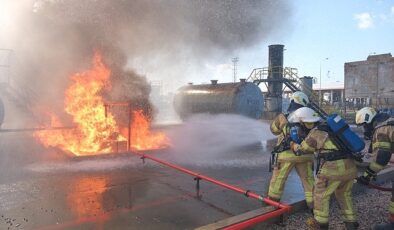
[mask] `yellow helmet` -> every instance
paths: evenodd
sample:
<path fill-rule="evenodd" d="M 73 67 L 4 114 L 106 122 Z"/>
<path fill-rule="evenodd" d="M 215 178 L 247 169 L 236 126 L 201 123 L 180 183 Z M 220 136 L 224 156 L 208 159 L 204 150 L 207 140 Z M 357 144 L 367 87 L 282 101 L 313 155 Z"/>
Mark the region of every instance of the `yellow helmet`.
<path fill-rule="evenodd" d="M 356 113 L 355 121 L 357 125 L 360 125 L 365 123 L 370 124 L 372 120 L 376 115 L 377 114 L 376 110 L 370 107 L 365 107 L 361 109 Z"/>
<path fill-rule="evenodd" d="M 300 91 L 297 91 L 293 93 L 290 98 L 290 101 L 298 104 L 303 106 L 307 106 L 308 103 L 309 105 L 309 100 L 306 94 Z"/>

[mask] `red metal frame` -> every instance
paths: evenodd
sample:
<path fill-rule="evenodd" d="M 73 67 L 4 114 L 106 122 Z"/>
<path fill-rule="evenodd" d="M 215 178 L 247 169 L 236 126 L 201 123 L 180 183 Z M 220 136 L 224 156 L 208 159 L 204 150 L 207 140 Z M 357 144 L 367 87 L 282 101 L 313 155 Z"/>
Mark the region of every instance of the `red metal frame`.
<path fill-rule="evenodd" d="M 193 176 L 199 180 L 204 180 L 220 186 L 236 192 L 243 194 L 247 197 L 256 199 L 265 203 L 271 206 L 278 208 L 277 210 L 261 215 L 233 225 L 229 226 L 223 229 L 242 229 L 254 225 L 258 223 L 281 215 L 285 213 L 290 213 L 291 206 L 277 202 L 266 197 L 263 197 L 260 195 L 233 185 L 228 184 L 226 183 L 207 176 L 201 174 L 182 167 L 166 161 L 157 158 L 140 152 L 133 149 L 130 153 L 141 156 L 141 159 L 149 159 L 177 170 L 182 172 Z"/>
<path fill-rule="evenodd" d="M 104 104 L 105 112 L 105 117 L 107 117 L 107 114 L 110 109 L 114 106 L 127 107 L 128 111 L 128 132 L 127 147 L 127 151 L 130 151 L 131 147 L 131 132 L 132 114 L 132 107 L 131 103 L 127 102 L 108 102 Z"/>

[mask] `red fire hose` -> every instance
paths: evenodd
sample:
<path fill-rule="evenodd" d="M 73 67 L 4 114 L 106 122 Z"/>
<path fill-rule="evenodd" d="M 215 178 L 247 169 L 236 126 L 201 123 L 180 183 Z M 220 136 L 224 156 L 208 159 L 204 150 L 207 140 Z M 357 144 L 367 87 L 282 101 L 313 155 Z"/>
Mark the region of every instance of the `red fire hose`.
<path fill-rule="evenodd" d="M 392 188 L 388 188 L 384 187 L 371 183 L 370 184 L 369 182 L 368 187 L 382 191 L 387 192 L 392 192 Z"/>
<path fill-rule="evenodd" d="M 248 227 L 258 223 L 281 215 L 290 212 L 291 206 L 274 201 L 268 198 L 265 198 L 259 195 L 248 190 L 245 190 L 239 187 L 232 185 L 226 183 L 212 178 L 190 170 L 163 160 L 156 158 L 152 156 L 141 153 L 135 150 L 134 150 L 129 152 L 141 156 L 141 159 L 149 159 L 190 175 L 194 176 L 196 180 L 204 180 L 220 186 L 239 193 L 243 194 L 247 197 L 254 198 L 260 201 L 262 201 L 271 206 L 278 208 L 277 210 L 256 217 L 236 224 L 230 226 L 224 229 L 239 229 Z"/>

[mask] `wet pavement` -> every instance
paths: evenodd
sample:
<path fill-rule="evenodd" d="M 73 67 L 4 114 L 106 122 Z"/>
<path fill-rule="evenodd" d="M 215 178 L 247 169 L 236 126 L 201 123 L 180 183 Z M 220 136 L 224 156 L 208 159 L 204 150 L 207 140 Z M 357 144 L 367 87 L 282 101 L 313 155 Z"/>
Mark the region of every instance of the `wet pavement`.
<path fill-rule="evenodd" d="M 143 163 L 138 156 L 123 154 L 114 157 L 74 159 L 70 159 L 53 150 L 49 151 L 37 146 L 14 143 L 15 138 L 25 138 L 13 134 L 1 137 L 1 146 L 14 146 L 10 148 L 1 148 L 0 199 L 0 229 L 191 229 L 259 208 L 263 204 L 235 192 L 201 181 L 201 197 L 196 197 L 196 183 L 192 177 L 149 160 Z M 268 167 L 269 152 L 266 147 L 273 142 L 268 142 L 259 147 L 240 148 L 213 158 L 198 158 L 191 161 L 186 158 L 179 158 L 169 150 L 150 153 L 159 158 L 167 160 L 203 174 L 260 194 L 265 194 L 270 178 Z M 297 177 L 293 172 L 287 185 L 283 201 L 288 202 L 302 199 L 302 189 Z"/>

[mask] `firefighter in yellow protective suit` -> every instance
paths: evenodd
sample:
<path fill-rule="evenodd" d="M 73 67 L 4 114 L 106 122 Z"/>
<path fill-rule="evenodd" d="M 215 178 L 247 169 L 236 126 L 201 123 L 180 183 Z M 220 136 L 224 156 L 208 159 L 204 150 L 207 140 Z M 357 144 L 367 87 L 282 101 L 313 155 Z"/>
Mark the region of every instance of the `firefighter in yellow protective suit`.
<path fill-rule="evenodd" d="M 292 94 L 291 101 L 288 110 L 288 114 L 280 114 L 275 118 L 270 127 L 273 134 L 278 136 L 278 140 L 277 145 L 274 149 L 273 154 L 273 165 L 274 167 L 272 176 L 269 187 L 268 194 L 269 198 L 278 201 L 280 200 L 283 192 L 285 183 L 291 170 L 295 168 L 302 182 L 306 200 L 308 207 L 312 208 L 312 192 L 314 180 L 313 171 L 313 155 L 296 156 L 290 148 L 290 125 L 288 119 L 294 111 L 305 106 L 309 103 L 308 97 L 302 92 L 299 91 Z"/>
<path fill-rule="evenodd" d="M 311 155 L 315 154 L 320 163 L 317 167 L 318 172 L 315 181 L 313 193 L 313 211 L 314 217 L 308 219 L 306 223 L 309 229 L 328 229 L 330 197 L 334 193 L 341 210 L 341 213 L 345 223 L 346 229 L 357 229 L 358 225 L 354 208 L 352 202 L 352 189 L 354 180 L 357 176 L 357 170 L 355 162 L 352 157 L 352 154 L 340 149 L 337 145 L 326 123 L 317 124 L 318 118 L 318 113 L 308 114 L 299 118 L 302 124 L 311 128 L 317 126 L 310 131 L 308 135 L 300 145 L 292 143 L 291 146 L 296 155 Z"/>
<path fill-rule="evenodd" d="M 364 138 L 371 140 L 373 159 L 365 172 L 362 176 L 358 178 L 358 182 L 365 184 L 369 184 L 370 180 L 376 177 L 377 173 L 383 169 L 389 162 L 391 157 L 394 152 L 394 118 L 384 113 L 378 113 L 373 108 L 367 107 L 360 109 L 356 114 L 356 124 L 364 126 Z M 374 229 L 379 230 L 390 229 L 394 229 L 394 178 L 392 178 L 392 184 L 393 188 L 391 201 L 389 207 L 389 222 L 375 226 Z"/>

